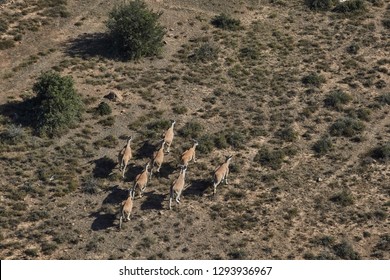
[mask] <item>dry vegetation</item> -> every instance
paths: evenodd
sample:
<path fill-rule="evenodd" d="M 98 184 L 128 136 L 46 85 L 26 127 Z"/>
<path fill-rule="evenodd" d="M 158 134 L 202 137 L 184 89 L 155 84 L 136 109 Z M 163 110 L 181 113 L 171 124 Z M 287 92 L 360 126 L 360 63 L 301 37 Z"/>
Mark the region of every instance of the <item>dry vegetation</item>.
<path fill-rule="evenodd" d="M 147 0 L 152 10 L 164 12 L 159 21 L 167 30 L 163 52 L 157 57 L 130 62 L 121 61 L 110 53 L 105 37 L 107 12 L 117 1 L 84 1 L 62 0 L 4 1 L 0 3 L 0 152 L 1 158 L 0 259 L 390 259 L 389 209 L 390 205 L 390 58 L 390 4 L 381 0 L 363 1 L 365 9 L 357 12 L 311 11 L 303 0 L 251 0 L 239 1 L 203 0 Z M 62 75 L 71 75 L 86 107 L 83 120 L 61 137 L 51 139 L 37 136 L 27 122 L 29 101 L 34 94 L 32 88 L 39 75 L 46 70 L 56 70 Z M 123 231 L 118 231 L 120 203 L 125 199 L 136 175 L 141 171 L 173 119 L 176 120 L 174 141 L 159 174 L 154 174 L 143 197 L 135 199 L 131 222 L 123 224 Z M 168 210 L 169 186 L 178 175 L 179 155 L 192 145 L 192 138 L 198 139 L 197 162 L 189 164 L 186 176 L 188 187 L 183 193 L 180 205 Z M 216 197 L 212 196 L 212 171 L 230 154 L 234 155 L 230 168 L 229 185 L 219 185 Z M 117 163 L 117 155 L 130 135 L 134 136 L 132 143 L 133 157 L 123 181 Z M 104 98 L 110 91 L 121 96 L 116 101 Z M 215 16 L 222 15 L 239 21 L 225 22 Z"/>

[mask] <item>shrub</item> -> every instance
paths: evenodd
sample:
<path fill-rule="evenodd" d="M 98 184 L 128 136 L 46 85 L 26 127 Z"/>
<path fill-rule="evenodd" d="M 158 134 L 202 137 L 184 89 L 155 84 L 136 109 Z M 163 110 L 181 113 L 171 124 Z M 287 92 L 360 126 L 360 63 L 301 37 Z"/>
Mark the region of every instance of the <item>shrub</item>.
<path fill-rule="evenodd" d="M 206 43 L 202 45 L 197 49 L 195 51 L 192 55 L 189 56 L 189 59 L 194 62 L 206 62 L 216 60 L 218 57 L 218 53 L 219 49 L 214 45 L 209 43 Z"/>
<path fill-rule="evenodd" d="M 107 103 L 103 101 L 104 102 L 101 102 L 98 106 L 95 111 L 96 113 L 97 114 L 101 116 L 106 115 L 108 115 L 112 113 L 112 111 L 110 107 Z"/>
<path fill-rule="evenodd" d="M 62 77 L 57 73 L 49 71 L 44 73 L 39 77 L 37 82 L 33 85 L 33 91 L 37 94 L 36 98 L 37 106 L 36 110 L 37 114 L 36 124 L 36 128 L 39 134 L 53 137 L 62 133 L 67 129 L 75 124 L 80 120 L 83 109 L 83 104 L 80 97 L 75 91 L 73 79 L 69 76 Z"/>
<path fill-rule="evenodd" d="M 285 155 L 283 151 L 281 150 L 270 150 L 266 147 L 264 147 L 259 150 L 254 159 L 254 161 L 258 162 L 262 165 L 274 169 L 279 169 L 281 166 Z"/>
<path fill-rule="evenodd" d="M 390 19 L 386 19 L 382 20 L 382 22 L 383 26 L 387 29 L 390 29 Z"/>
<path fill-rule="evenodd" d="M 179 130 L 179 134 L 184 137 L 197 138 L 200 134 L 203 129 L 203 127 L 200 123 L 196 122 L 188 122 Z"/>
<path fill-rule="evenodd" d="M 302 78 L 302 83 L 306 85 L 318 87 L 325 82 L 325 78 L 321 75 L 315 73 L 311 73 Z"/>
<path fill-rule="evenodd" d="M 372 158 L 386 162 L 390 159 L 390 142 L 387 143 L 381 146 L 379 146 L 373 149 L 370 153 Z"/>
<path fill-rule="evenodd" d="M 313 146 L 313 150 L 319 155 L 323 155 L 327 153 L 332 147 L 332 142 L 330 137 L 328 136 L 324 136 L 316 142 Z"/>
<path fill-rule="evenodd" d="M 14 145 L 20 142 L 25 138 L 25 134 L 24 131 L 21 126 L 17 126 L 13 124 L 0 134 L 0 142 L 11 145 Z"/>
<path fill-rule="evenodd" d="M 330 198 L 330 202 L 331 201 L 338 204 L 342 206 L 346 206 L 353 205 L 354 201 L 354 199 L 351 192 L 348 190 L 343 190 L 343 191 L 334 195 Z"/>
<path fill-rule="evenodd" d="M 338 4 L 336 6 L 333 10 L 335 12 L 347 14 L 348 13 L 356 13 L 364 11 L 366 8 L 363 0 L 347 0 L 349 1 L 341 2 Z"/>
<path fill-rule="evenodd" d="M 5 33 L 8 29 L 8 23 L 5 21 L 1 19 L 0 20 L 0 33 Z"/>
<path fill-rule="evenodd" d="M 321 10 L 325 11 L 329 10 L 333 7 L 337 0 L 306 0 L 305 2 L 308 7 L 313 10 Z"/>
<path fill-rule="evenodd" d="M 211 21 L 211 24 L 216 27 L 219 28 L 226 30 L 235 31 L 241 29 L 241 24 L 240 20 L 232 18 L 232 17 L 226 14 L 223 13 L 219 15 L 214 17 Z"/>
<path fill-rule="evenodd" d="M 281 139 L 288 142 L 293 142 L 297 139 L 298 135 L 298 134 L 293 128 L 289 127 L 282 129 L 277 132 L 276 135 Z"/>
<path fill-rule="evenodd" d="M 351 54 L 356 55 L 360 49 L 360 46 L 358 44 L 354 43 L 350 45 L 346 48 L 346 51 Z"/>
<path fill-rule="evenodd" d="M 356 260 L 360 259 L 360 257 L 358 253 L 353 250 L 353 248 L 348 242 L 344 241 L 341 243 L 337 244 L 333 246 L 334 253 L 339 257 L 342 259 L 352 260 Z"/>
<path fill-rule="evenodd" d="M 337 136 L 352 137 L 356 135 L 361 132 L 364 128 L 364 124 L 360 121 L 356 119 L 347 117 L 346 118 L 337 120 L 334 124 L 331 125 L 330 130 L 330 134 L 333 136 Z"/>
<path fill-rule="evenodd" d="M 325 102 L 325 106 L 330 107 L 332 107 L 338 110 L 339 110 L 343 107 L 341 106 L 347 103 L 352 99 L 350 95 L 340 90 L 336 90 L 328 94 L 324 101 Z"/>
<path fill-rule="evenodd" d="M 382 95 L 377 98 L 377 100 L 381 103 L 385 104 L 390 105 L 390 93 L 386 93 Z"/>
<path fill-rule="evenodd" d="M 125 2 L 117 6 L 110 12 L 107 26 L 109 30 L 109 34 L 111 38 L 115 49 L 120 54 L 126 59 L 138 59 L 144 56 L 151 56 L 158 55 L 161 51 L 163 44 L 163 37 L 165 33 L 164 28 L 158 23 L 161 13 L 155 13 L 148 9 L 144 1 L 138 0 L 129 2 Z"/>
<path fill-rule="evenodd" d="M 0 40 L 0 50 L 3 50 L 11 48 L 15 46 L 15 42 L 12 40 Z"/>

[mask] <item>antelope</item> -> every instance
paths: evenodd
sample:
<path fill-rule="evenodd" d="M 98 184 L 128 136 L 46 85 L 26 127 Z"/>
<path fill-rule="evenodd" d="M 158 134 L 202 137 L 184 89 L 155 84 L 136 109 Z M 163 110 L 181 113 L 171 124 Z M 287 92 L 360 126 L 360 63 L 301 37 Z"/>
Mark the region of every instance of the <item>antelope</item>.
<path fill-rule="evenodd" d="M 170 128 L 166 131 L 164 136 L 164 140 L 167 146 L 167 153 L 170 153 L 170 147 L 172 143 L 174 137 L 174 133 L 173 129 L 176 122 L 177 121 L 173 120 Z"/>
<path fill-rule="evenodd" d="M 227 178 L 229 173 L 229 165 L 232 158 L 232 155 L 231 155 L 227 157 L 226 161 L 215 169 L 213 179 L 213 195 L 215 195 L 217 186 L 224 180 L 226 185 L 228 182 Z"/>
<path fill-rule="evenodd" d="M 194 143 L 193 146 L 184 152 L 182 153 L 181 158 L 181 165 L 188 166 L 189 163 L 192 159 L 195 163 L 196 161 L 196 157 L 195 150 L 198 143 L 197 141 L 193 139 Z"/>
<path fill-rule="evenodd" d="M 127 141 L 127 145 L 120 151 L 118 158 L 119 164 L 120 162 L 120 169 L 122 172 L 123 179 L 125 177 L 125 173 L 127 166 L 129 162 L 132 157 L 132 151 L 130 145 L 130 143 L 132 139 L 131 135 Z"/>
<path fill-rule="evenodd" d="M 121 214 L 119 224 L 119 229 L 123 228 L 122 227 L 122 221 L 129 221 L 133 206 L 133 198 L 132 200 L 133 195 L 131 191 L 130 192 L 128 198 L 124 201 L 122 202 L 121 207 L 121 211 L 120 209 Z"/>
<path fill-rule="evenodd" d="M 153 156 L 151 169 L 150 174 L 150 179 L 152 175 L 153 166 L 154 168 L 155 164 L 157 166 L 157 170 L 155 171 L 159 172 L 163 162 L 164 158 L 164 150 L 165 140 L 162 140 L 162 143 L 160 147 L 157 151 L 154 152 Z"/>
<path fill-rule="evenodd" d="M 187 166 L 181 165 L 181 168 L 179 176 L 172 184 L 170 188 L 170 195 L 169 204 L 169 208 L 171 211 L 172 199 L 173 199 L 175 194 L 176 194 L 176 202 L 180 204 L 180 197 L 185 185 L 185 175 L 187 168 Z"/>
<path fill-rule="evenodd" d="M 146 189 L 147 183 L 148 183 L 149 171 L 150 162 L 148 162 L 145 167 L 142 173 L 138 174 L 135 179 L 135 182 L 131 192 L 133 200 L 134 198 L 137 187 L 139 188 L 139 197 L 141 198 L 145 189 Z"/>

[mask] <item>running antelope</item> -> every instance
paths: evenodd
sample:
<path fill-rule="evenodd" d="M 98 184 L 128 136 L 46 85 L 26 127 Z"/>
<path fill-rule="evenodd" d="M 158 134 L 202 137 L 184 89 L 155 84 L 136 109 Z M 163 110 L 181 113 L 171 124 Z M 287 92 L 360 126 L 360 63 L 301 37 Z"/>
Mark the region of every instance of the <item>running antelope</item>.
<path fill-rule="evenodd" d="M 139 192 L 139 197 L 141 198 L 146 188 L 148 181 L 149 174 L 149 170 L 150 162 L 148 162 L 145 167 L 142 173 L 138 174 L 135 179 L 135 182 L 131 191 L 133 200 L 137 189 L 138 186 Z"/>
<path fill-rule="evenodd" d="M 157 168 L 156 172 L 159 172 L 163 162 L 164 158 L 164 150 L 165 140 L 162 140 L 162 142 L 160 148 L 156 151 L 154 152 L 153 156 L 151 169 L 150 174 L 150 179 L 152 175 L 153 166 L 157 166 Z"/>
<path fill-rule="evenodd" d="M 177 121 L 172 121 L 171 127 L 165 132 L 164 138 L 165 144 L 166 142 L 167 153 L 170 153 L 170 147 L 172 143 L 174 136 L 174 126 L 176 122 Z"/>
<path fill-rule="evenodd" d="M 122 221 L 129 221 L 133 206 L 133 198 L 132 200 L 133 195 L 131 191 L 130 192 L 128 198 L 124 201 L 122 202 L 121 207 L 120 215 L 121 213 L 119 224 L 119 229 L 123 228 L 122 227 Z"/>
<path fill-rule="evenodd" d="M 181 165 L 188 166 L 189 163 L 192 159 L 195 163 L 196 161 L 196 154 L 195 149 L 196 151 L 196 145 L 197 147 L 198 143 L 197 141 L 193 139 L 194 143 L 193 146 L 184 152 L 182 153 L 181 158 Z"/>
<path fill-rule="evenodd" d="M 215 169 L 213 179 L 213 195 L 215 195 L 217 186 L 224 180 L 226 185 L 227 183 L 228 185 L 228 181 L 227 179 L 229 172 L 229 165 L 232 158 L 232 155 L 227 157 L 226 161 Z"/>
<path fill-rule="evenodd" d="M 125 177 L 125 173 L 127 166 L 129 162 L 132 157 L 132 150 L 130 146 L 130 144 L 132 139 L 131 135 L 127 141 L 127 145 L 121 150 L 119 154 L 118 159 L 120 165 L 120 169 L 122 172 L 123 179 Z"/>
<path fill-rule="evenodd" d="M 179 176 L 172 184 L 170 188 L 170 195 L 169 204 L 169 208 L 171 211 L 172 200 L 174 197 L 175 194 L 176 196 L 176 202 L 180 204 L 180 197 L 185 185 L 185 175 L 187 168 L 187 166 L 181 165 L 181 168 Z"/>

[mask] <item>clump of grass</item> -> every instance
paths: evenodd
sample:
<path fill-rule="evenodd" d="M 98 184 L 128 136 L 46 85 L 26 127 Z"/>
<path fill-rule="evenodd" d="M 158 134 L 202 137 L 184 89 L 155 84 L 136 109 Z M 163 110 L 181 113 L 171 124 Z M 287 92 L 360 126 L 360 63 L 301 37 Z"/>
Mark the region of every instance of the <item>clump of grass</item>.
<path fill-rule="evenodd" d="M 320 87 L 326 80 L 323 76 L 316 73 L 310 73 L 302 78 L 302 83 L 307 86 L 311 86 Z"/>
<path fill-rule="evenodd" d="M 81 189 L 83 193 L 92 194 L 96 194 L 100 191 L 101 187 L 99 181 L 95 178 L 91 176 L 88 176 L 84 181 L 81 187 Z"/>
<path fill-rule="evenodd" d="M 102 125 L 107 127 L 109 126 L 113 126 L 115 122 L 115 118 L 112 116 L 110 116 L 106 118 L 98 121 L 98 123 Z"/>
<path fill-rule="evenodd" d="M 305 3 L 311 10 L 316 10 L 327 11 L 331 9 L 333 7 L 337 0 L 306 0 Z"/>
<path fill-rule="evenodd" d="M 102 102 L 96 107 L 95 112 L 96 114 L 101 116 L 108 115 L 112 113 L 112 111 L 111 107 L 107 103 L 103 101 L 104 102 Z"/>
<path fill-rule="evenodd" d="M 116 137 L 112 135 L 109 135 L 103 139 L 95 141 L 94 144 L 96 147 L 100 147 L 113 148 L 117 147 L 118 143 L 118 141 Z"/>
<path fill-rule="evenodd" d="M 189 56 L 189 60 L 193 62 L 203 62 L 203 63 L 215 60 L 219 57 L 218 56 L 219 48 L 213 44 L 206 42 L 208 43 L 205 43 L 195 50 L 193 54 Z"/>
<path fill-rule="evenodd" d="M 203 129 L 203 127 L 200 123 L 193 121 L 195 122 L 190 121 L 192 122 L 187 122 L 178 132 L 181 136 L 191 138 L 195 138 L 199 137 Z"/>
<path fill-rule="evenodd" d="M 188 111 L 187 107 L 179 105 L 175 106 L 172 109 L 172 111 L 176 114 L 184 114 L 188 112 Z"/>
<path fill-rule="evenodd" d="M 353 118 L 345 117 L 347 118 L 340 119 L 331 125 L 330 130 L 330 134 L 333 136 L 337 136 L 352 137 L 358 134 L 363 131 L 364 127 L 364 124 L 359 120 Z"/>
<path fill-rule="evenodd" d="M 354 199 L 352 193 L 348 190 L 344 190 L 334 195 L 330 198 L 330 202 L 331 201 L 345 207 L 346 206 L 348 206 L 353 205 L 354 201 Z"/>
<path fill-rule="evenodd" d="M 18 126 L 11 124 L 7 129 L 0 134 L 0 142 L 4 143 L 5 144 L 14 145 L 19 143 L 25 139 L 25 133 L 23 129 L 20 125 Z"/>
<path fill-rule="evenodd" d="M 281 168 L 285 154 L 282 150 L 271 150 L 267 147 L 262 147 L 255 156 L 254 161 L 259 163 L 264 166 L 269 167 L 276 170 L 277 169 Z"/>
<path fill-rule="evenodd" d="M 15 44 L 14 40 L 0 40 L 0 50 L 3 50 L 11 48 L 15 46 Z"/>
<path fill-rule="evenodd" d="M 291 127 L 286 127 L 288 128 L 284 128 L 278 131 L 277 131 L 276 135 L 281 139 L 288 142 L 293 142 L 297 139 L 298 135 L 298 133 Z"/>
<path fill-rule="evenodd" d="M 377 98 L 377 101 L 383 104 L 390 105 L 390 92 L 388 93 L 383 94 Z"/>
<path fill-rule="evenodd" d="M 246 259 L 247 253 L 241 249 L 235 249 L 231 251 L 228 254 L 229 259 L 236 260 L 241 260 Z"/>
<path fill-rule="evenodd" d="M 316 142 L 314 143 L 313 148 L 313 149 L 316 153 L 316 154 L 321 156 L 324 155 L 331 150 L 332 146 L 332 142 L 330 137 L 331 136 L 327 135 L 325 136 L 324 136 Z"/>
<path fill-rule="evenodd" d="M 356 55 L 360 49 L 360 48 L 359 44 L 354 43 L 350 45 L 346 48 L 346 51 L 350 54 Z"/>
<path fill-rule="evenodd" d="M 365 4 L 363 0 L 349 0 L 347 1 L 341 2 L 338 4 L 337 4 L 333 10 L 334 12 L 346 14 L 357 13 L 365 12 L 366 8 Z"/>
<path fill-rule="evenodd" d="M 247 47 L 241 48 L 239 51 L 239 58 L 243 60 L 256 60 L 260 58 L 260 51 L 255 47 L 249 46 Z"/>
<path fill-rule="evenodd" d="M 385 144 L 377 147 L 373 149 L 370 153 L 372 158 L 385 162 L 388 162 L 390 158 L 390 142 L 389 142 Z"/>
<path fill-rule="evenodd" d="M 346 241 L 344 241 L 340 243 L 333 246 L 334 253 L 339 257 L 342 259 L 351 260 L 356 260 L 360 259 L 360 258 L 359 254 L 355 251 L 354 250 L 351 244 L 350 244 Z"/>
<path fill-rule="evenodd" d="M 211 24 L 214 26 L 225 30 L 234 31 L 242 29 L 240 20 L 236 19 L 235 19 L 229 15 L 223 13 L 221 14 L 216 16 L 211 20 Z"/>
<path fill-rule="evenodd" d="M 326 97 L 324 101 L 325 105 L 325 106 L 334 108 L 338 110 L 342 109 L 342 105 L 347 104 L 350 100 L 351 102 L 352 97 L 348 94 L 341 90 L 337 90 L 330 92 Z"/>

